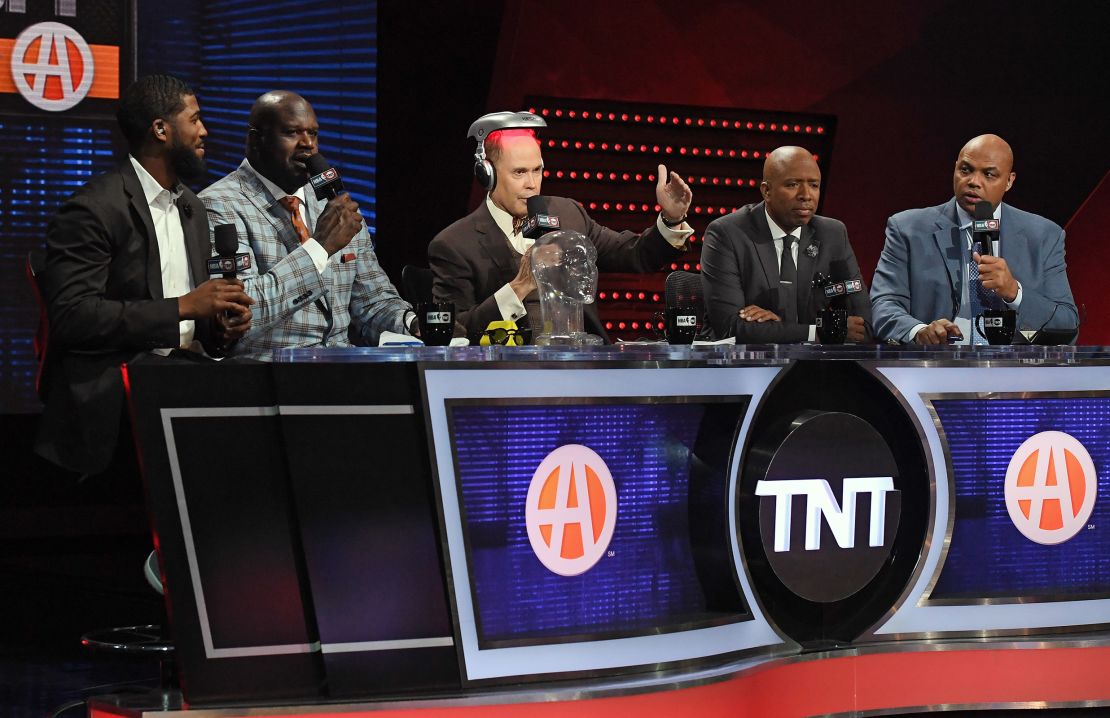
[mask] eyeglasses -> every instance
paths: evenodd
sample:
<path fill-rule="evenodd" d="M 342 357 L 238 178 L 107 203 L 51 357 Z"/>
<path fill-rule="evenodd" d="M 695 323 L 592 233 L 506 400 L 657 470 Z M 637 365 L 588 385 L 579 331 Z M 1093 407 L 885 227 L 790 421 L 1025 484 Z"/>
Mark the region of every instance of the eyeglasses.
<path fill-rule="evenodd" d="M 517 329 L 509 328 L 496 328 L 483 330 L 483 337 L 487 339 L 490 344 L 507 345 L 520 346 L 524 344 L 524 332 Z"/>

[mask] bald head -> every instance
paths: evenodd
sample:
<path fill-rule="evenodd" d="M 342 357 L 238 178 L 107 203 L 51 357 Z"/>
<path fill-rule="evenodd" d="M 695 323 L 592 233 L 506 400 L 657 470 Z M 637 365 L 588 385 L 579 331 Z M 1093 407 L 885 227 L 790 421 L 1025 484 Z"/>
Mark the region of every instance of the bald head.
<path fill-rule="evenodd" d="M 768 214 L 780 228 L 789 233 L 798 227 L 809 223 L 815 213 L 820 194 L 821 172 L 811 153 L 802 147 L 787 146 L 778 148 L 767 154 L 764 165 L 761 191 Z"/>
<path fill-rule="evenodd" d="M 311 106 L 303 97 L 291 91 L 283 90 L 274 90 L 263 94 L 257 98 L 251 109 L 248 122 L 251 129 L 262 130 L 280 119 L 281 115 L 286 109 L 296 105 L 306 105 L 311 111 Z"/>
<path fill-rule="evenodd" d="M 961 150 L 960 155 L 970 152 L 981 154 L 988 154 L 1005 164 L 1003 170 L 1008 173 L 1012 170 L 1014 161 L 1012 149 L 1008 143 L 998 135 L 990 134 L 984 134 L 969 140 Z"/>
<path fill-rule="evenodd" d="M 312 107 L 302 96 L 290 91 L 278 90 L 265 93 L 257 99 L 251 109 L 245 154 L 253 168 L 287 193 L 292 194 L 307 181 L 308 175 L 305 163 L 308 157 L 317 153 L 318 122 Z"/>
<path fill-rule="evenodd" d="M 768 182 L 781 179 L 790 170 L 804 166 L 820 175 L 820 171 L 810 152 L 804 148 L 797 146 L 783 146 L 776 149 L 766 155 L 763 170 L 763 181 Z"/>
<path fill-rule="evenodd" d="M 996 208 L 1015 181 L 1016 175 L 1013 171 L 1014 158 L 1012 150 L 1007 142 L 997 135 L 985 134 L 969 140 L 960 151 L 956 160 L 953 177 L 953 187 L 956 200 L 960 207 L 970 214 L 975 215 L 975 205 L 981 202 L 990 202 L 992 209 Z"/>

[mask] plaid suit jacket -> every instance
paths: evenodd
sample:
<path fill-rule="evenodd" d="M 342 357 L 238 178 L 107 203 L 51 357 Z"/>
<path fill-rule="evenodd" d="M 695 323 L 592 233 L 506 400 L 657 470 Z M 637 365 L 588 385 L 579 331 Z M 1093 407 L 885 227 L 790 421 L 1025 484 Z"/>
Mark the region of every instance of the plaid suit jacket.
<path fill-rule="evenodd" d="M 214 255 L 214 228 L 223 224 L 234 224 L 239 240 L 238 252 L 251 255 L 251 268 L 240 274 L 248 294 L 256 300 L 251 328 L 232 350 L 232 355 L 270 360 L 275 349 L 318 346 L 339 347 L 352 345 L 376 346 L 381 331 L 405 332 L 403 319 L 410 305 L 402 299 L 378 264 L 365 223 L 345 249 L 331 256 L 323 274 L 318 273 L 309 254 L 301 246 L 286 209 L 269 192 L 245 161 L 235 170 L 199 194 L 208 214 L 212 249 Z M 305 219 L 311 233 L 326 204 L 316 199 L 311 188 L 306 186 Z"/>

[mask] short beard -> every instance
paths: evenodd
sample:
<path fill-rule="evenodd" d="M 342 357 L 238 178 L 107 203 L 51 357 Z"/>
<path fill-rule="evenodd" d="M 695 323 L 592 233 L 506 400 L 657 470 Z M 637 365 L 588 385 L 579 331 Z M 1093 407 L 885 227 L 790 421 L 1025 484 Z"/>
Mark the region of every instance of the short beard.
<path fill-rule="evenodd" d="M 196 181 L 204 177 L 206 170 L 204 158 L 197 155 L 194 149 L 175 143 L 170 149 L 170 166 L 181 181 L 186 182 Z"/>

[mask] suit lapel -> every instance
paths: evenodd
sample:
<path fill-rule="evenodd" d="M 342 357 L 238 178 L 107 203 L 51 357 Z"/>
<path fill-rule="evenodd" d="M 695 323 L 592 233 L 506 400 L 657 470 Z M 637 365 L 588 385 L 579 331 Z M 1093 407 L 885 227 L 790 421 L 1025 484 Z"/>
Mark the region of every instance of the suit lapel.
<path fill-rule="evenodd" d="M 160 299 L 164 298 L 161 273 L 160 253 L 147 200 L 134 169 L 129 160 L 122 164 L 121 173 L 124 189 L 129 197 L 132 210 L 139 219 L 143 232 L 147 250 L 147 261 L 146 276 L 148 288 L 151 298 Z"/>
<path fill-rule="evenodd" d="M 514 256 L 507 239 L 500 230 L 484 202 L 475 213 L 473 228 L 478 236 L 478 243 L 482 250 L 502 273 L 516 274 L 517 269 L 515 265 Z"/>
<path fill-rule="evenodd" d="M 1020 264 L 1025 261 L 1028 257 L 1032 256 L 1027 246 L 1028 240 L 1021 228 L 1014 224 L 1012 215 L 1007 205 L 1003 204 L 1000 219 L 999 245 L 998 254 L 1005 259 L 1013 271 L 1017 262 L 1020 271 Z"/>
<path fill-rule="evenodd" d="M 192 191 L 186 188 L 179 199 L 178 204 L 181 215 L 185 248 L 194 287 L 198 286 L 209 278 L 207 271 L 207 260 L 212 254 L 206 213 L 204 207 Z"/>
<path fill-rule="evenodd" d="M 957 217 L 954 197 L 948 204 L 942 206 L 936 218 L 936 228 L 933 237 L 948 272 L 951 284 L 957 291 L 962 293 L 962 287 L 965 259 L 965 246 Z"/>
<path fill-rule="evenodd" d="M 243 193 L 254 206 L 258 217 L 263 218 L 273 226 L 276 235 L 289 254 L 300 246 L 300 241 L 292 224 L 289 213 L 281 203 L 276 200 L 257 177 L 244 167 L 246 159 L 243 164 L 237 169 Z M 314 227 L 315 217 L 310 217 L 306 202 L 306 223 L 310 228 Z"/>
<path fill-rule="evenodd" d="M 764 208 L 764 203 L 761 202 L 753 208 L 749 216 L 755 228 L 754 236 L 756 252 L 763 270 L 767 287 L 774 288 L 779 287 L 779 265 Z"/>
<path fill-rule="evenodd" d="M 801 229 L 798 251 L 797 270 L 798 283 L 795 289 L 799 319 L 804 319 L 811 316 L 811 302 L 807 300 L 813 295 L 810 291 L 810 278 L 814 277 L 815 251 L 812 257 L 807 250 L 814 241 L 815 231 L 811 224 L 806 224 Z"/>

